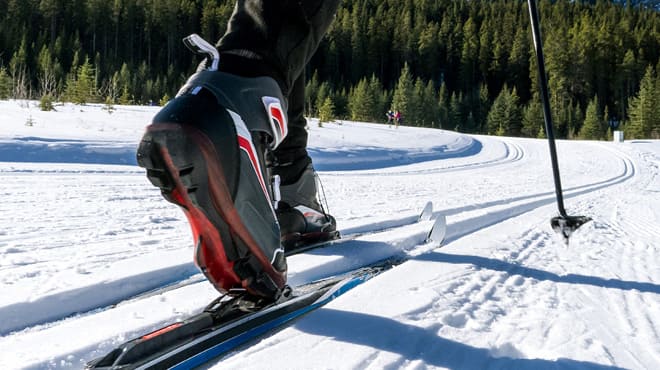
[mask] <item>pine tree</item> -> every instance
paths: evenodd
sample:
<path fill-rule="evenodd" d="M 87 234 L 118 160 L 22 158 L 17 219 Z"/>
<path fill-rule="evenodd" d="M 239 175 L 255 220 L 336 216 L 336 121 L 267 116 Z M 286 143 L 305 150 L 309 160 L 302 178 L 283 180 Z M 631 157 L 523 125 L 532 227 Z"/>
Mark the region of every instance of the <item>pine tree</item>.
<path fill-rule="evenodd" d="M 120 104 L 124 105 L 133 104 L 132 85 L 132 78 L 130 70 L 127 64 L 123 62 L 118 78 L 118 87 L 121 92 L 119 98 Z"/>
<path fill-rule="evenodd" d="M 507 123 L 507 97 L 508 91 L 506 86 L 500 93 L 494 101 L 489 112 L 487 119 L 487 125 L 488 131 L 486 132 L 490 135 L 496 135 L 500 136 L 505 134 Z"/>
<path fill-rule="evenodd" d="M 414 107 L 413 97 L 414 89 L 413 80 L 407 62 L 401 72 L 398 82 L 394 91 L 392 106 L 393 110 L 398 110 L 401 114 L 404 120 L 408 120 L 408 116 L 411 112 L 411 107 Z"/>
<path fill-rule="evenodd" d="M 420 60 L 426 61 L 422 64 L 421 68 L 424 73 L 425 77 L 431 79 L 435 78 L 438 72 L 437 67 L 440 55 L 440 47 L 438 37 L 439 25 L 435 22 L 429 22 L 421 32 L 419 36 L 418 47 L 418 52 Z"/>
<path fill-rule="evenodd" d="M 520 136 L 521 131 L 522 127 L 522 111 L 520 105 L 520 99 L 517 93 L 517 89 L 514 87 L 508 95 L 507 106 L 508 111 L 507 112 L 509 120 L 506 136 Z"/>
<path fill-rule="evenodd" d="M 477 77 L 479 45 L 479 37 L 477 33 L 477 26 L 471 16 L 463 25 L 463 43 L 461 52 L 460 67 L 460 85 L 462 90 L 466 91 L 474 86 Z"/>
<path fill-rule="evenodd" d="M 387 108 L 387 96 L 384 92 L 380 80 L 373 74 L 370 80 L 369 79 L 368 91 L 374 102 L 370 113 L 370 117 L 369 121 L 376 122 L 382 121 L 383 117 L 383 112 L 385 112 Z M 335 113 L 337 112 L 335 109 Z"/>
<path fill-rule="evenodd" d="M 657 114 L 657 108 L 658 102 L 657 93 L 655 89 L 656 85 L 653 68 L 650 65 L 646 70 L 637 96 L 631 99 L 629 105 L 629 109 L 630 120 L 626 127 L 626 137 L 635 138 L 650 138 L 654 128 L 658 126 L 658 121 L 660 118 Z"/>
<path fill-rule="evenodd" d="M 453 92 L 450 99 L 449 108 L 449 124 L 452 129 L 460 133 L 462 127 L 464 126 L 462 109 L 463 103 L 462 93 L 456 94 L 456 92 Z"/>
<path fill-rule="evenodd" d="M 516 31 L 508 62 L 507 82 L 516 88 L 516 92 L 519 93 L 524 102 L 529 99 L 531 81 L 528 78 L 530 52 L 530 46 L 528 40 L 530 32 L 526 27 L 519 27 Z"/>
<path fill-rule="evenodd" d="M 570 113 L 568 123 L 568 130 L 569 128 L 568 138 L 571 139 L 576 138 L 578 134 L 578 129 L 584 121 L 585 117 L 585 113 L 577 101 L 573 106 L 572 104 L 569 111 Z"/>
<path fill-rule="evenodd" d="M 349 100 L 349 108 L 351 120 L 356 121 L 369 121 L 375 105 L 374 97 L 370 93 L 367 79 L 363 77 L 352 91 Z"/>
<path fill-rule="evenodd" d="M 160 105 L 158 106 L 165 106 L 171 99 L 171 98 L 166 92 L 159 100 L 158 104 Z"/>
<path fill-rule="evenodd" d="M 6 99 L 10 97 L 11 93 L 11 79 L 8 74 L 5 68 L 4 67 L 0 67 L 0 99 Z"/>
<path fill-rule="evenodd" d="M 352 90 L 349 97 L 348 107 L 351 119 L 357 121 L 366 121 L 373 122 L 382 120 L 381 114 L 384 110 L 384 103 L 383 91 L 379 80 L 373 74 L 371 79 L 362 78 L 357 85 Z"/>
<path fill-rule="evenodd" d="M 140 65 L 137 71 L 134 75 L 134 86 L 141 87 L 134 90 L 134 95 L 140 103 L 148 102 L 149 98 L 147 89 L 141 88 L 146 85 L 149 79 L 149 69 L 147 64 L 144 60 Z"/>
<path fill-rule="evenodd" d="M 333 92 L 332 96 L 331 96 L 334 108 L 333 112 L 335 118 L 342 117 L 348 117 L 349 115 L 348 103 L 349 103 L 348 93 L 345 89 L 341 89 L 343 90 Z"/>
<path fill-rule="evenodd" d="M 77 70 L 75 74 L 75 79 L 68 81 L 67 92 L 71 101 L 77 104 L 84 104 L 96 101 L 96 90 L 94 81 L 94 70 L 87 57 L 84 62 Z"/>
<path fill-rule="evenodd" d="M 331 97 L 329 96 L 324 99 L 324 100 L 319 109 L 319 127 L 322 127 L 322 122 L 330 122 L 334 117 L 334 104 Z"/>
<path fill-rule="evenodd" d="M 79 54 L 79 50 L 75 50 L 70 70 L 67 74 L 65 80 L 65 84 L 64 99 L 70 101 L 74 101 L 77 95 L 76 86 L 79 67 L 79 61 L 80 57 Z"/>
<path fill-rule="evenodd" d="M 54 110 L 53 102 L 53 98 L 50 95 L 46 94 L 41 97 L 40 102 L 40 109 L 43 111 L 50 111 Z"/>
<path fill-rule="evenodd" d="M 446 86 L 444 82 L 443 82 L 440 87 L 438 94 L 437 108 L 438 114 L 438 128 L 444 128 L 451 127 L 449 124 L 449 98 Z"/>
<path fill-rule="evenodd" d="M 488 133 L 492 135 L 505 136 L 520 136 L 522 125 L 522 113 L 519 104 L 519 100 L 515 88 L 510 91 L 506 85 L 495 100 L 488 115 L 487 121 Z"/>
<path fill-rule="evenodd" d="M 529 103 L 523 110 L 523 127 L 521 133 L 524 136 L 534 138 L 540 137 L 544 137 L 544 120 L 542 108 L 539 99 L 535 97 L 531 99 Z"/>
<path fill-rule="evenodd" d="M 582 127 L 580 130 L 578 137 L 584 140 L 599 140 L 603 139 L 604 135 L 604 129 L 603 120 L 602 116 L 598 112 L 598 99 L 596 95 L 590 102 L 587 108 L 586 113 L 585 119 Z"/>
<path fill-rule="evenodd" d="M 331 96 L 331 90 L 328 82 L 324 81 L 319 87 L 316 99 L 317 105 L 317 112 L 315 112 L 316 115 L 320 114 L 320 109 L 323 103 L 325 103 L 326 99 Z"/>
<path fill-rule="evenodd" d="M 439 113 L 438 106 L 436 103 L 437 99 L 435 86 L 433 81 L 428 81 L 424 89 L 423 94 L 421 100 L 423 123 L 421 124 L 425 127 L 437 127 L 439 122 Z"/>
<path fill-rule="evenodd" d="M 316 107 L 316 96 L 317 98 L 319 88 L 318 73 L 316 70 L 313 74 L 311 79 L 306 83 L 305 90 L 305 115 L 309 116 L 314 115 L 317 110 Z"/>
<path fill-rule="evenodd" d="M 122 105 L 129 105 L 134 103 L 134 100 L 132 95 L 130 94 L 128 86 L 123 86 L 122 91 L 121 89 L 121 94 L 119 97 L 119 103 Z"/>
<path fill-rule="evenodd" d="M 413 90 L 409 100 L 407 112 L 406 119 L 409 124 L 413 126 L 423 126 L 424 122 L 424 107 L 423 105 L 424 85 L 423 81 L 419 78 L 417 78 L 413 86 Z"/>

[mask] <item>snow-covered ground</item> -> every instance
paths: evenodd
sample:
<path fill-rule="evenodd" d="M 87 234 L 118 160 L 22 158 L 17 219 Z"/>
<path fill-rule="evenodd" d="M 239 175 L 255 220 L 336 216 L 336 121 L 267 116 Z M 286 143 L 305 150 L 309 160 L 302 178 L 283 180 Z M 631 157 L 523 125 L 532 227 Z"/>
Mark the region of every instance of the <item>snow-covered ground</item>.
<path fill-rule="evenodd" d="M 461 135 L 453 132 L 348 122 L 319 126 L 310 122 L 310 150 L 321 175 L 330 210 L 345 235 L 388 227 L 388 231 L 374 234 L 338 248 L 289 258 L 290 282 L 296 285 L 396 251 L 408 255 L 409 261 L 373 279 L 277 333 L 211 364 L 207 368 L 266 369 L 422 369 L 426 368 L 491 369 L 660 369 L 660 141 L 594 142 L 557 142 L 568 213 L 593 217 L 593 221 L 580 228 L 567 246 L 550 228 L 549 219 L 557 214 L 546 141 Z M 0 102 L 0 369 L 78 368 L 126 340 L 198 311 L 217 294 L 192 265 L 192 237 L 182 212 L 162 199 L 136 165 L 133 152 L 144 128 L 158 107 L 118 107 L 111 115 L 100 106 L 59 105 L 56 112 L 40 112 L 34 102 Z M 447 216 L 448 238 L 441 250 L 428 247 L 419 236 L 425 225 L 410 223 L 428 200 L 434 203 L 435 215 Z"/>

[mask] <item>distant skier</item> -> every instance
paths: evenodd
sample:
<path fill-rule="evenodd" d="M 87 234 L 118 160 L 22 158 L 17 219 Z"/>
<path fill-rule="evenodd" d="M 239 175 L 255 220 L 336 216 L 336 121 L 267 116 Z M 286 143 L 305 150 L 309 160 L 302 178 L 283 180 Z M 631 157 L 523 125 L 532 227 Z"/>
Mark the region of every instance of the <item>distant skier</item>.
<path fill-rule="evenodd" d="M 396 110 L 394 114 L 395 129 L 396 127 L 397 129 L 402 121 L 402 117 L 400 111 Z"/>
<path fill-rule="evenodd" d="M 387 121 L 388 125 L 391 125 L 394 120 L 394 112 L 391 110 L 390 110 L 386 113 Z"/>
<path fill-rule="evenodd" d="M 303 115 L 304 95 L 304 70 L 334 18 L 340 0 L 273 1 L 263 0 L 239 0 L 230 19 L 226 33 L 216 44 L 220 55 L 218 70 L 201 70 L 190 78 L 179 94 L 156 115 L 145 133 L 137 153 L 138 163 L 147 169 L 147 175 L 167 200 L 182 207 L 190 223 L 195 241 L 195 262 L 219 291 L 276 299 L 285 288 L 287 268 L 281 241 L 312 241 L 337 237 L 335 219 L 323 210 L 317 196 L 316 176 L 307 149 L 306 121 Z"/>

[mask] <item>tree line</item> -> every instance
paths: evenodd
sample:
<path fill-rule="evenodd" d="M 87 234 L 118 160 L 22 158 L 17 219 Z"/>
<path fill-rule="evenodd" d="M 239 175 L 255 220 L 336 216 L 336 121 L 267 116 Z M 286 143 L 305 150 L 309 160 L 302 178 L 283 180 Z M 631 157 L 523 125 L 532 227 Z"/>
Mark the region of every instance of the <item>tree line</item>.
<path fill-rule="evenodd" d="M 343 0 L 330 31 L 308 67 L 306 114 L 330 119 L 337 118 L 384 122 L 387 109 L 400 110 L 405 125 L 445 128 L 470 133 L 536 137 L 543 136 L 543 121 L 537 86 L 536 66 L 526 0 Z M 173 96 L 186 77 L 193 72 L 199 60 L 182 47 L 181 38 L 194 32 L 213 42 L 223 34 L 235 1 L 203 0 L 0 0 L 0 98 L 43 98 L 78 102 L 137 103 L 163 102 Z M 604 139 L 609 128 L 624 127 L 628 136 L 660 138 L 660 83 L 658 78 L 660 53 L 660 18 L 655 10 L 605 1 L 539 1 L 553 115 L 558 137 Z"/>

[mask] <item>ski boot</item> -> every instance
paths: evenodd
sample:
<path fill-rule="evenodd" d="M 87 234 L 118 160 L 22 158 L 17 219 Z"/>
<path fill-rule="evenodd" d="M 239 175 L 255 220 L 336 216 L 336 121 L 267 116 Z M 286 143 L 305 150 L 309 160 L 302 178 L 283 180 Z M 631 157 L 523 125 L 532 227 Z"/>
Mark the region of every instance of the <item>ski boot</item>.
<path fill-rule="evenodd" d="M 336 239 L 340 237 L 339 233 L 336 229 L 336 221 L 331 215 L 327 214 L 318 199 L 317 185 L 319 181 L 311 163 L 305 169 L 298 180 L 291 184 L 278 186 L 281 197 L 276 211 L 280 226 L 282 244 L 287 252 L 289 252 L 306 245 Z"/>
<path fill-rule="evenodd" d="M 285 288 L 287 267 L 274 205 L 269 163 L 272 152 L 287 135 L 286 108 L 282 106 L 285 101 L 276 82 L 269 77 L 245 78 L 217 71 L 217 50 L 194 34 L 186 40 L 196 51 L 209 54 L 211 67 L 199 71 L 192 76 L 173 99 L 154 118 L 143 137 L 137 152 L 137 163 L 146 169 L 149 180 L 160 189 L 164 198 L 182 208 L 190 224 L 196 245 L 194 253 L 195 263 L 219 292 L 237 295 L 248 295 L 276 300 Z"/>

